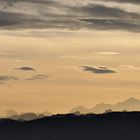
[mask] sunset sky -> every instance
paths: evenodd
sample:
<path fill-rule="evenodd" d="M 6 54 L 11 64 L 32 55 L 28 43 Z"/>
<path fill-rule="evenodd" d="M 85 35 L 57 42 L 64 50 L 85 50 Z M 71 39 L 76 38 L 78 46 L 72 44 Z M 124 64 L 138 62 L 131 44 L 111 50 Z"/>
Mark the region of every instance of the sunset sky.
<path fill-rule="evenodd" d="M 113 104 L 124 100 L 133 97 L 140 99 L 140 0 L 55 0 L 0 0 L 0 96 L 0 112 L 10 109 L 22 112 L 23 111 L 32 111 L 39 112 L 47 110 L 53 113 L 63 113 L 67 112 L 72 108 L 76 106 L 82 105 L 89 108 L 101 102 Z"/>

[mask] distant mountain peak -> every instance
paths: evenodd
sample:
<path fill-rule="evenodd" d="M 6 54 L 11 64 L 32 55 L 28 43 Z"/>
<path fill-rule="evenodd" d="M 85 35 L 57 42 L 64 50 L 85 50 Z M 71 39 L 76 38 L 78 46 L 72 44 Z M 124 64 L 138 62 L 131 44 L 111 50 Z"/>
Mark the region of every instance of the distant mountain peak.
<path fill-rule="evenodd" d="M 129 105 L 134 104 L 140 104 L 140 100 L 139 100 L 135 98 L 132 97 L 128 99 L 123 102 L 117 103 L 120 104 L 131 104 Z"/>
<path fill-rule="evenodd" d="M 80 106 L 75 107 L 81 109 L 86 109 L 84 106 L 80 105 Z"/>
<path fill-rule="evenodd" d="M 139 100 L 135 98 L 132 97 L 127 100 L 125 101 L 130 102 L 140 102 L 140 100 Z"/>
<path fill-rule="evenodd" d="M 80 113 L 84 113 L 83 114 L 88 112 L 89 110 L 83 106 L 81 105 L 79 106 L 78 106 L 74 108 L 70 111 L 71 113 L 79 111 Z"/>
<path fill-rule="evenodd" d="M 102 103 L 97 104 L 96 106 L 103 106 L 108 105 L 110 104 L 106 104 L 102 102 Z"/>

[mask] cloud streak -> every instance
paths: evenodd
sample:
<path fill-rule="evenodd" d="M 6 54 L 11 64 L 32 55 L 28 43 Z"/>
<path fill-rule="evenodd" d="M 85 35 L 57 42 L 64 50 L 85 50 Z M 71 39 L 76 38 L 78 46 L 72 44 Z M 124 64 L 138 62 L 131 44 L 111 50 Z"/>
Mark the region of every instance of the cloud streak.
<path fill-rule="evenodd" d="M 81 19 L 81 20 L 86 22 L 89 23 L 90 23 L 89 28 L 101 30 L 124 30 L 134 32 L 140 32 L 140 24 L 134 21 L 129 20 L 117 19 L 108 19 L 105 18 L 101 19 Z"/>
<path fill-rule="evenodd" d="M 5 82 L 13 80 L 18 80 L 18 78 L 14 76 L 1 75 L 0 76 L 0 83 L 1 85 L 5 84 Z"/>
<path fill-rule="evenodd" d="M 27 80 L 44 80 L 49 78 L 49 76 L 43 74 L 39 74 L 37 75 L 36 75 L 30 78 L 26 79 Z"/>
<path fill-rule="evenodd" d="M 140 4 L 140 1 L 138 0 L 101 0 L 99 1 L 104 1 L 109 2 L 107 1 L 116 2 L 123 3 L 127 3 Z"/>
<path fill-rule="evenodd" d="M 0 75 L 0 81 L 5 81 L 14 80 L 18 80 L 18 78 L 13 76 L 4 76 Z"/>
<path fill-rule="evenodd" d="M 94 54 L 101 55 L 108 55 L 106 56 L 118 55 L 121 53 L 117 52 L 94 52 Z"/>
<path fill-rule="evenodd" d="M 16 70 L 27 71 L 36 71 L 36 69 L 32 67 L 28 66 L 25 66 L 21 67 L 15 68 Z"/>
<path fill-rule="evenodd" d="M 117 68 L 120 69 L 127 69 L 140 70 L 140 67 L 138 67 L 130 65 L 121 65 Z"/>
<path fill-rule="evenodd" d="M 81 68 L 85 71 L 86 71 L 97 74 L 107 74 L 118 73 L 116 71 L 106 67 L 102 67 L 88 66 L 80 66 L 80 68 Z"/>

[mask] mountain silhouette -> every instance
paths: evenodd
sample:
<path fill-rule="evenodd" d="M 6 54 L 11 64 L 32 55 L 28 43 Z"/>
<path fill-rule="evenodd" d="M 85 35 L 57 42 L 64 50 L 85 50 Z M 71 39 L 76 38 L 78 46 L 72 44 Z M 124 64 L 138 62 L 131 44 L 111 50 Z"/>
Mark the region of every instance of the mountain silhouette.
<path fill-rule="evenodd" d="M 72 113 L 78 111 L 82 113 L 82 114 L 95 113 L 102 113 L 106 110 L 111 109 L 113 111 L 121 111 L 125 110 L 130 111 L 140 111 L 140 100 L 134 98 L 130 98 L 122 102 L 114 104 L 114 105 L 109 104 L 105 104 L 103 103 L 95 105 L 94 107 L 89 109 L 90 108 L 86 108 L 82 106 L 74 108 L 70 111 Z"/>

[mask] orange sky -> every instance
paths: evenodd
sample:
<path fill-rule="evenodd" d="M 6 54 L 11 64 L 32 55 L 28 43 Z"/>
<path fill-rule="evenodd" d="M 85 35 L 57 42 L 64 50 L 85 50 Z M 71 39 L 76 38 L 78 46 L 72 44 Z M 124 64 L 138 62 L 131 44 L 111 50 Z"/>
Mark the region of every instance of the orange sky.
<path fill-rule="evenodd" d="M 109 2 L 93 0 L 86 0 L 83 2 L 79 0 L 74 1 L 56 0 L 51 1 L 47 0 L 43 0 L 44 4 L 40 3 L 37 1 L 26 1 L 21 0 L 17 2 L 16 0 L 10 2 L 7 0 L 3 1 L 0 1 L 0 96 L 0 112 L 11 109 L 21 112 L 24 111 L 31 111 L 40 112 L 46 110 L 55 113 L 62 113 L 69 112 L 70 109 L 76 106 L 82 105 L 86 107 L 92 107 L 96 104 L 101 102 L 113 104 L 126 99 L 130 97 L 134 97 L 140 99 L 140 55 L 140 13 L 139 11 L 140 7 L 139 3 L 131 2 L 120 3 L 116 0 L 109 0 Z"/>
<path fill-rule="evenodd" d="M 139 34 L 114 32 L 98 32 L 96 37 L 93 32 L 89 32 L 82 36 L 78 35 L 69 37 L 65 36 L 60 36 L 47 38 L 45 37 L 40 38 L 32 37 L 23 37 L 4 35 L 0 35 L 1 53 L 0 59 L 1 71 L 0 69 L 1 75 L 8 75 L 18 77 L 18 80 L 13 80 L 5 81 L 1 86 L 1 100 L 0 98 L 1 105 L 0 110 L 12 109 L 20 111 L 39 111 L 48 110 L 54 112 L 68 112 L 71 108 L 79 105 L 83 105 L 87 107 L 91 107 L 100 102 L 112 103 L 132 97 L 140 98 L 140 90 L 139 86 L 140 82 L 139 73 L 140 75 L 139 57 L 140 47 Z M 98 66 L 106 66 L 118 72 L 116 73 L 99 74 L 83 71 L 79 66 L 83 65 Z M 34 68 L 38 71 L 22 71 L 13 69 L 22 66 L 29 66 Z M 45 79 L 35 80 L 25 80 L 39 74 L 43 74 L 49 76 Z"/>

